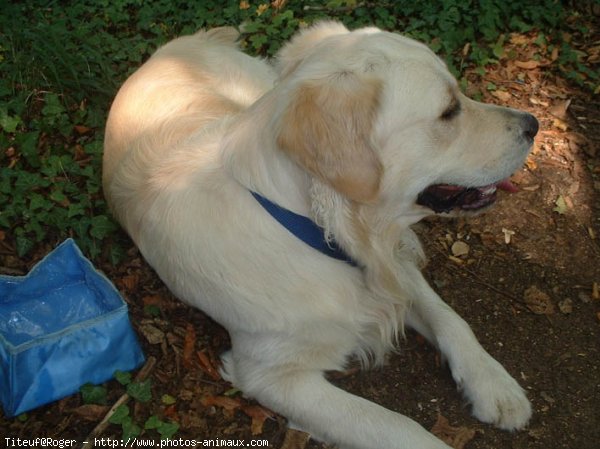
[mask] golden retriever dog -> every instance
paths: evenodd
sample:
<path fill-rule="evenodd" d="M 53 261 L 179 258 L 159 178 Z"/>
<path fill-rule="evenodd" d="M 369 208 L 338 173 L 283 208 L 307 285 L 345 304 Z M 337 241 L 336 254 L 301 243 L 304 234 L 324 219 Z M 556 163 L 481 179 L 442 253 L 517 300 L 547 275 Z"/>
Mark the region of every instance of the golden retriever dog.
<path fill-rule="evenodd" d="M 111 108 L 106 130 L 103 179 L 105 195 L 115 215 L 160 277 L 178 298 L 206 312 L 230 332 L 232 347 L 223 357 L 223 376 L 244 392 L 319 439 L 347 448 L 376 449 L 440 449 L 449 447 L 412 420 L 331 385 L 323 372 L 341 369 L 353 357 L 367 364 L 381 363 L 406 326 L 417 331 L 440 350 L 476 418 L 508 430 L 523 428 L 531 416 L 531 406 L 523 390 L 498 362 L 483 349 L 467 324 L 440 299 L 419 271 L 424 255 L 411 225 L 432 213 L 450 216 L 481 211 L 494 202 L 498 188 L 512 188 L 507 178 L 522 166 L 539 127 L 536 118 L 524 112 L 476 102 L 464 96 L 443 63 L 424 44 L 373 27 L 350 31 L 336 22 L 323 22 L 300 32 L 280 51 L 273 65 L 242 53 L 235 44 L 238 34 L 233 28 L 221 28 L 177 39 L 160 48 L 122 87 Z"/>

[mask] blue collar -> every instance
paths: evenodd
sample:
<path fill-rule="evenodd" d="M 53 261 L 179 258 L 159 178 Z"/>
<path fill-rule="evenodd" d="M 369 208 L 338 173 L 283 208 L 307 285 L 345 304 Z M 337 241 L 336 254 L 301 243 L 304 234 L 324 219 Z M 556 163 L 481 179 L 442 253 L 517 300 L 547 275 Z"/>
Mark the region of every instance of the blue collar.
<path fill-rule="evenodd" d="M 359 265 L 341 248 L 333 240 L 327 241 L 324 234 L 324 229 L 319 226 L 307 217 L 297 214 L 278 205 L 265 198 L 257 193 L 250 191 L 253 196 L 268 213 L 292 234 L 305 243 L 315 249 L 328 256 L 345 262 L 355 267 Z"/>

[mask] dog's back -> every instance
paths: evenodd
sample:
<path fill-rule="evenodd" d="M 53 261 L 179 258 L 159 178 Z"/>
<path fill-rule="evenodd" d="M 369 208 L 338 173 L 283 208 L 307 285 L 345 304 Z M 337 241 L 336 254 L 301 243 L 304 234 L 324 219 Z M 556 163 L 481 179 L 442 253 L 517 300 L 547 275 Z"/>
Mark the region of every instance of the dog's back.
<path fill-rule="evenodd" d="M 121 196 L 125 190 L 134 195 L 140 191 L 140 184 L 150 175 L 149 170 L 157 166 L 155 158 L 163 158 L 185 140 L 222 120 L 243 110 L 256 101 L 264 92 L 272 87 L 274 76 L 270 67 L 263 61 L 248 56 L 240 52 L 235 42 L 239 34 L 234 28 L 224 27 L 179 38 L 162 47 L 139 69 L 122 86 L 112 105 L 106 127 L 103 167 L 103 185 L 106 198 L 117 218 L 123 220 L 122 202 L 112 199 L 116 189 Z M 114 189 L 115 183 L 127 184 L 126 188 Z"/>

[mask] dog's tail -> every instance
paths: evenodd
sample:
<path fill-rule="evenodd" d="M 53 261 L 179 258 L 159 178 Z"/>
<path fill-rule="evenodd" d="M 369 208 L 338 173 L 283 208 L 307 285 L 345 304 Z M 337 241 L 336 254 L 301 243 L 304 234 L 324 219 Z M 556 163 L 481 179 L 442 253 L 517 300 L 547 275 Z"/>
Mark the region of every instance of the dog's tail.
<path fill-rule="evenodd" d="M 195 34 L 200 38 L 221 44 L 230 46 L 235 47 L 241 33 L 233 27 L 228 26 L 226 27 L 220 27 L 208 30 L 201 30 Z"/>

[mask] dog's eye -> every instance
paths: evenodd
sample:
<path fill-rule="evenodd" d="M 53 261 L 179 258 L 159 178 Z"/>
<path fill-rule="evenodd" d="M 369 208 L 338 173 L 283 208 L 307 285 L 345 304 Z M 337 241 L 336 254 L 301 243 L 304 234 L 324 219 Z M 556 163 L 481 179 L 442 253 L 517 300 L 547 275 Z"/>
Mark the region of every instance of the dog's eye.
<path fill-rule="evenodd" d="M 449 121 L 451 120 L 459 114 L 461 110 L 461 106 L 459 101 L 455 99 L 454 99 L 449 106 L 445 109 L 443 113 L 441 114 L 440 119 L 444 121 Z"/>

